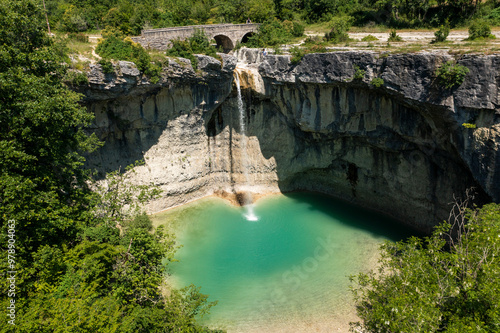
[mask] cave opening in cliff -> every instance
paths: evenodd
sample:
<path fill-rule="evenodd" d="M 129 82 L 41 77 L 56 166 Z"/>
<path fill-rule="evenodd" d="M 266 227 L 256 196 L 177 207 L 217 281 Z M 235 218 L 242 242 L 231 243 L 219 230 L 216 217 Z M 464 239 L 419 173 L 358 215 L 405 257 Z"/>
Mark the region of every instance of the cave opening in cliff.
<path fill-rule="evenodd" d="M 155 216 L 156 224 L 167 224 L 175 232 L 179 243 L 183 245 L 176 255 L 177 262 L 169 263 L 172 285 L 177 288 L 193 284 L 201 287 L 201 292 L 210 296 L 208 300 L 219 301 L 209 315 L 201 319 L 203 323 L 215 328 L 223 328 L 231 332 L 237 331 L 254 332 L 296 331 L 311 325 L 318 331 L 327 331 L 332 328 L 347 331 L 349 321 L 355 320 L 354 307 L 350 298 L 348 276 L 374 267 L 377 261 L 378 246 L 384 239 L 399 240 L 407 236 L 408 232 L 386 217 L 359 208 L 323 195 L 310 193 L 293 193 L 285 195 L 272 195 L 259 199 L 255 204 L 255 212 L 259 217 L 259 221 L 249 222 L 244 215 L 244 207 L 234 206 L 219 198 L 207 198 Z"/>

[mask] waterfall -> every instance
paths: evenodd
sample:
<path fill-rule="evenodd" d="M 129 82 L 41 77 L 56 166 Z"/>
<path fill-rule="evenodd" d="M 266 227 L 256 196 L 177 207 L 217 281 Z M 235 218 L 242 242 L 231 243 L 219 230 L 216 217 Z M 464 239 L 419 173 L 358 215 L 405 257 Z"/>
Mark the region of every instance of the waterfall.
<path fill-rule="evenodd" d="M 245 178 L 245 185 L 249 185 L 249 177 L 248 173 L 249 165 L 249 161 L 247 151 L 247 141 L 245 117 L 245 112 L 242 97 L 239 76 L 236 70 L 234 77 L 237 89 L 238 99 L 238 105 L 240 128 L 240 133 L 241 137 L 240 141 L 241 149 L 241 157 L 242 171 Z M 248 191 L 243 194 L 243 203 L 245 210 L 244 217 L 249 221 L 257 221 L 258 219 L 254 212 L 254 208 L 252 196 L 251 192 Z"/>

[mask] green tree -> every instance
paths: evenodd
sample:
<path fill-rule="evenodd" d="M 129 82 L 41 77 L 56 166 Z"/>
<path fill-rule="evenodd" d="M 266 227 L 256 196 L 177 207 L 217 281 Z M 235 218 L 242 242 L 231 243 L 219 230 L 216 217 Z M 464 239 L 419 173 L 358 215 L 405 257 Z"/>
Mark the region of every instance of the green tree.
<path fill-rule="evenodd" d="M 338 16 L 340 17 L 335 17 L 330 21 L 329 26 L 331 29 L 331 31 L 325 34 L 325 39 L 334 43 L 339 43 L 349 41 L 349 37 L 347 33 L 352 25 L 353 17 L 349 16 Z"/>
<path fill-rule="evenodd" d="M 379 271 L 358 275 L 352 278 L 355 283 L 353 288 L 358 314 L 362 321 L 354 324 L 352 328 L 373 332 L 498 332 L 500 328 L 500 265 L 498 258 L 500 251 L 500 205 L 490 204 L 480 209 L 468 210 L 470 196 L 466 200 L 455 203 L 449 221 L 436 227 L 432 235 L 423 239 L 413 237 L 404 242 L 383 244 Z"/>
<path fill-rule="evenodd" d="M 79 153 L 95 149 L 98 141 L 94 136 L 88 137 L 82 131 L 83 126 L 90 124 L 92 116 L 79 106 L 80 95 L 69 90 L 61 81 L 67 69 L 64 65 L 65 58 L 54 45 L 54 41 L 47 37 L 41 9 L 31 1 L 9 1 L 1 0 L 0 5 L 0 164 L 2 171 L 0 178 L 0 215 L 2 222 L 1 243 L 5 245 L 6 221 L 12 219 L 17 221 L 16 237 L 18 241 L 20 261 L 27 260 L 44 244 L 61 245 L 76 237 L 89 220 L 88 207 L 89 202 L 86 172 L 81 168 L 84 160 Z"/>
<path fill-rule="evenodd" d="M 38 4 L 31 0 L 0 0 L 0 168 L 0 215 L 1 221 L 0 244 L 3 252 L 7 253 L 8 228 L 14 229 L 16 266 L 8 268 L 6 259 L 0 262 L 1 271 L 16 270 L 16 326 L 4 324 L 0 326 L 0 332 L 159 332 L 166 331 L 189 332 L 206 332 L 207 330 L 196 323 L 195 315 L 209 309 L 212 304 L 195 288 L 172 292 L 168 298 L 163 295 L 160 288 L 165 276 L 164 264 L 171 259 L 175 248 L 173 238 L 165 234 L 162 229 L 150 230 L 151 223 L 143 216 L 133 219 L 140 212 L 133 205 L 152 197 L 156 191 L 125 184 L 127 175 L 113 175 L 103 185 L 94 184 L 95 192 L 91 190 L 89 172 L 83 168 L 82 152 L 89 152 L 98 147 L 98 140 L 93 136 L 87 136 L 83 130 L 92 120 L 92 115 L 79 105 L 81 96 L 71 91 L 62 83 L 66 70 L 64 49 L 58 46 L 46 33 L 43 12 Z M 11 300 L 6 283 L 1 283 L 0 307 L 6 309 Z M 123 205 L 130 205 L 132 209 L 124 209 Z"/>
<path fill-rule="evenodd" d="M 76 32 L 83 31 L 87 30 L 87 23 L 82 15 L 79 11 L 74 5 L 70 5 L 66 10 L 63 15 L 58 28 L 61 30 L 69 32 Z"/>

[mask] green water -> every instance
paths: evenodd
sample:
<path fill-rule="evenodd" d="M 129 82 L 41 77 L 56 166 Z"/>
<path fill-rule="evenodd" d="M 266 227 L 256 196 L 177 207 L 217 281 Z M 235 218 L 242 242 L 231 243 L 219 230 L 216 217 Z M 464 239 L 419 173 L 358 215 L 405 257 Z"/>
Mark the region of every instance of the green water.
<path fill-rule="evenodd" d="M 347 331 L 348 321 L 356 319 L 349 289 L 348 275 L 373 267 L 376 262 L 378 245 L 386 239 L 399 240 L 409 235 L 385 217 L 346 204 L 322 195 L 307 193 L 294 193 L 289 195 L 270 196 L 258 201 L 253 208 L 258 221 L 248 221 L 245 217 L 245 208 L 233 207 L 221 199 L 203 200 L 172 211 L 160 218 L 167 219 L 175 224 L 178 242 L 184 246 L 175 254 L 179 262 L 169 264 L 173 286 L 179 288 L 192 283 L 201 287 L 201 292 L 210 295 L 210 300 L 218 300 L 218 304 L 202 322 L 213 327 L 221 327 L 233 332 L 320 332 Z"/>

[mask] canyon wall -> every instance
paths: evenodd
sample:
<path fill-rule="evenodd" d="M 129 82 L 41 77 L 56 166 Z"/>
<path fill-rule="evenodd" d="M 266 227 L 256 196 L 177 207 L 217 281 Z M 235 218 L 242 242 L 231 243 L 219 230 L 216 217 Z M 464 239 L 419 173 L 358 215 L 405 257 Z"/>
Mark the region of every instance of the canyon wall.
<path fill-rule="evenodd" d="M 500 201 L 500 113 L 498 109 L 500 56 L 461 56 L 458 62 L 471 70 L 462 86 L 452 90 L 442 89 L 436 81 L 434 73 L 443 62 L 453 59 L 450 55 L 430 53 L 384 55 L 366 52 L 341 52 L 306 55 L 298 65 L 291 64 L 289 56 L 262 56 L 257 50 L 241 49 L 237 55 L 239 61 L 236 69 L 241 81 L 247 124 L 250 185 L 246 185 L 242 171 L 238 108 L 233 80 L 236 58 L 224 55 L 222 61 L 200 55 L 200 68 L 195 71 L 182 59 L 172 60 L 158 83 L 152 84 L 138 72 L 131 63 L 122 62 L 116 66 L 115 74 L 103 75 L 97 65 L 91 70 L 89 87 L 80 87 L 85 95 L 84 104 L 97 116 L 92 130 L 106 143 L 101 150 L 88 157 L 88 164 L 103 172 L 122 168 L 136 160 L 144 159 L 145 165 L 136 168 L 132 181 L 157 185 L 164 191 L 161 198 L 150 204 L 150 211 L 157 211 L 211 194 L 225 195 L 246 191 L 262 194 L 298 190 L 320 191 L 383 212 L 424 231 L 448 216 L 451 201 L 473 185 L 483 200 Z M 366 71 L 363 80 L 353 80 L 356 65 Z M 369 82 L 376 77 L 384 79 L 383 87 L 375 87 Z M 477 128 L 465 128 L 462 123 L 475 123 Z"/>

